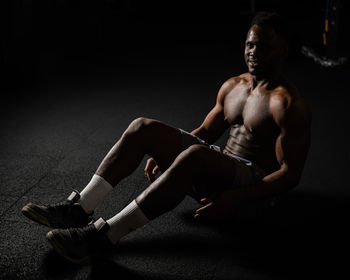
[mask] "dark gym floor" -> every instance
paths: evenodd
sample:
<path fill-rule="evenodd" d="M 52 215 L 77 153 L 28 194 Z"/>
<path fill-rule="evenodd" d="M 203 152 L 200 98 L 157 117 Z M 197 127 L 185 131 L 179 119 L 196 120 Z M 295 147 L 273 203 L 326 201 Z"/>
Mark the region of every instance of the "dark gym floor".
<path fill-rule="evenodd" d="M 80 190 L 87 184 L 101 160 L 131 121 L 140 116 L 154 118 L 187 130 L 197 127 L 214 104 L 219 87 L 227 78 L 245 72 L 242 51 L 227 44 L 179 42 L 175 45 L 155 46 L 141 50 L 134 49 L 123 55 L 116 56 L 107 69 L 98 64 L 85 63 L 77 59 L 64 64 L 63 72 L 47 73 L 41 72 L 41 81 L 34 86 L 8 90 L 8 100 L 2 103 L 0 141 L 0 197 L 0 279 L 9 279 L 234 279 L 316 279 L 320 277 L 331 279 L 348 278 L 349 227 L 347 226 L 350 200 L 347 179 L 349 156 L 348 108 L 347 69 L 325 69 L 298 55 L 286 67 L 287 74 L 300 90 L 313 112 L 311 147 L 302 179 L 297 188 L 279 198 L 273 208 L 263 213 L 245 212 L 237 219 L 221 226 L 195 222 L 191 217 L 198 204 L 188 197 L 173 211 L 162 216 L 123 239 L 113 256 L 97 258 L 92 265 L 80 266 L 69 263 L 55 253 L 44 237 L 48 229 L 25 218 L 20 211 L 27 202 L 54 203 L 65 199 L 74 188 Z M 146 157 L 135 173 L 121 182 L 96 211 L 95 216 L 109 218 L 120 210 L 148 185 L 143 173 Z M 217 144 L 224 145 L 224 137 Z"/>

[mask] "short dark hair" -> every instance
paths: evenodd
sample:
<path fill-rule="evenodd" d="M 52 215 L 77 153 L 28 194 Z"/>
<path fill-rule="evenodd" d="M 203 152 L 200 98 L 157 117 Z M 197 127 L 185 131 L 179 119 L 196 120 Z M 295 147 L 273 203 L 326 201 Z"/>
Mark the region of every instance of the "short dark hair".
<path fill-rule="evenodd" d="M 289 27 L 287 21 L 280 15 L 275 12 L 259 11 L 261 12 L 257 12 L 251 22 L 251 27 L 255 24 L 262 27 L 269 26 L 273 28 L 278 36 L 279 36 L 283 39 L 289 44 L 290 36 L 289 31 Z"/>

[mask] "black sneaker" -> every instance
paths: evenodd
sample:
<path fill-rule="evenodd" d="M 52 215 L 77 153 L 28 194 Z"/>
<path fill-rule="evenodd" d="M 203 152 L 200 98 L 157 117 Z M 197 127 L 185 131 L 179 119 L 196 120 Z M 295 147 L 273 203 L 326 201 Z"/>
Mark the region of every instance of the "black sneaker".
<path fill-rule="evenodd" d="M 34 221 L 52 228 L 64 228 L 62 229 L 73 227 L 83 227 L 87 225 L 93 221 L 92 214 L 86 214 L 81 205 L 77 203 L 80 197 L 80 193 L 73 191 L 66 201 L 57 204 L 51 205 L 38 205 L 31 203 L 28 204 L 23 207 L 22 210 L 23 215 Z"/>
<path fill-rule="evenodd" d="M 79 264 L 89 264 L 94 256 L 100 255 L 101 253 L 106 254 L 111 252 L 114 246 L 105 234 L 110 227 L 106 221 L 101 218 L 94 223 L 83 228 L 55 229 L 46 233 L 46 238 L 57 252 L 69 261 Z"/>

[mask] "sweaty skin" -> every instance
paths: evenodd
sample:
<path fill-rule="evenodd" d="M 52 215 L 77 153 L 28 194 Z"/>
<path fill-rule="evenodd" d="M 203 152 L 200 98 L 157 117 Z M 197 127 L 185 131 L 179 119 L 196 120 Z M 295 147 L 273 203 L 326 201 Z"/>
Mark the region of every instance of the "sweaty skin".
<path fill-rule="evenodd" d="M 212 143 L 218 139 L 226 129 L 230 127 L 229 137 L 223 153 L 230 153 L 250 160 L 256 163 L 268 173 L 278 170 L 284 163 L 285 154 L 300 153 L 294 163 L 300 173 L 303 167 L 309 145 L 309 138 L 310 112 L 296 88 L 282 76 L 282 69 L 284 56 L 287 52 L 272 28 L 262 28 L 254 24 L 249 31 L 247 37 L 244 55 L 249 72 L 232 78 L 225 82 L 218 94 L 216 106 L 208 115 L 201 127 L 193 131 L 192 133 Z M 286 138 L 287 132 L 289 140 L 281 149 L 281 144 Z"/>
<path fill-rule="evenodd" d="M 195 218 L 204 217 L 213 218 L 223 216 L 226 211 L 230 211 L 230 205 L 238 205 L 245 201 L 277 195 L 294 188 L 300 181 L 310 143 L 310 134 L 311 112 L 294 86 L 284 78 L 283 67 L 288 51 L 287 43 L 276 34 L 272 27 L 253 25 L 248 32 L 245 46 L 244 56 L 249 72 L 232 78 L 225 82 L 218 93 L 216 105 L 207 116 L 201 126 L 192 132 L 194 134 L 211 143 L 215 142 L 224 132 L 228 128 L 230 128 L 230 134 L 223 153 L 231 153 L 249 159 L 257 164 L 269 174 L 256 184 L 249 187 L 225 191 L 221 194 L 202 199 L 203 207 L 196 210 Z"/>
<path fill-rule="evenodd" d="M 113 185 L 132 173 L 140 163 L 145 154 L 151 156 L 145 167 L 145 174 L 152 183 L 136 198 L 136 202 L 150 220 L 166 212 L 177 206 L 191 190 L 193 185 L 199 188 L 204 206 L 196 210 L 195 218 L 205 217 L 211 219 L 220 219 L 245 202 L 275 196 L 291 189 L 299 183 L 309 148 L 311 114 L 297 90 L 283 75 L 283 65 L 288 53 L 288 44 L 272 27 L 254 25 L 249 29 L 245 45 L 244 57 L 248 68 L 248 72 L 229 79 L 222 86 L 217 96 L 217 101 L 214 107 L 205 118 L 202 124 L 191 133 L 212 144 L 230 128 L 230 135 L 223 152 L 219 153 L 202 144 L 193 145 L 182 152 L 182 136 L 178 129 L 155 120 L 140 118 L 132 122 L 121 138 L 107 155 L 96 172 Z M 267 175 L 254 185 L 238 188 L 221 188 L 231 185 L 238 171 L 236 161 L 224 153 L 231 153 L 248 159 L 254 162 L 267 172 Z M 161 169 L 162 175 L 155 180 L 155 172 Z"/>
<path fill-rule="evenodd" d="M 278 114 L 284 114 L 293 111 L 298 111 L 305 115 L 300 115 L 295 118 L 296 126 L 298 121 L 304 126 L 303 119 L 307 120 L 307 112 L 299 94 L 288 82 L 284 81 L 272 88 L 268 88 L 268 85 L 264 84 L 259 85 L 254 88 L 251 86 L 252 82 L 252 77 L 248 72 L 239 76 L 230 79 L 221 94 L 223 114 L 225 120 L 231 128 L 228 140 L 224 149 L 225 152 L 240 156 L 256 163 L 268 173 L 270 173 L 278 169 L 283 161 L 282 151 L 276 149 L 276 142 L 280 140 L 281 128 L 277 122 Z"/>

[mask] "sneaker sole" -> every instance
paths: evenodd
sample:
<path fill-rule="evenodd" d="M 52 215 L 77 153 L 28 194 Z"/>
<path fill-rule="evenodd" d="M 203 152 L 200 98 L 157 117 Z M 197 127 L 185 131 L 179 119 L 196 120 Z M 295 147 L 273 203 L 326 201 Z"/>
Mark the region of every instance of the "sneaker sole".
<path fill-rule="evenodd" d="M 92 257 L 88 256 L 81 258 L 74 258 L 70 256 L 69 255 L 67 251 L 64 247 L 59 240 L 56 239 L 55 234 L 51 231 L 50 231 L 46 234 L 46 238 L 55 250 L 56 252 L 69 261 L 80 265 L 86 265 L 91 263 L 91 258 Z"/>
<path fill-rule="evenodd" d="M 33 209 L 32 205 L 30 202 L 29 204 L 23 207 L 21 211 L 23 215 L 32 220 L 42 225 L 44 225 L 48 227 L 52 227 L 51 226 L 48 220 L 42 215 L 38 212 L 38 210 Z"/>
<path fill-rule="evenodd" d="M 88 225 L 89 225 L 95 222 L 95 220 L 91 215 L 89 218 L 89 222 L 85 224 L 67 225 L 63 225 L 51 224 L 47 218 L 42 214 L 40 213 L 42 210 L 37 208 L 34 204 L 30 203 L 23 207 L 21 211 L 23 215 L 32 220 L 42 225 L 46 226 L 50 228 L 60 228 L 65 229 L 71 227 L 82 227 Z"/>

